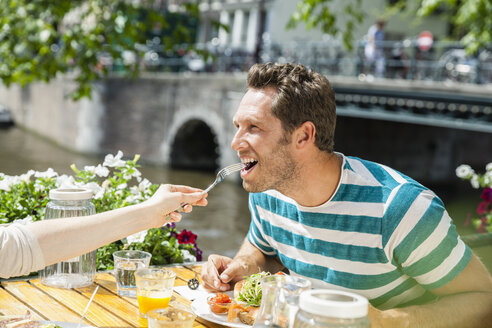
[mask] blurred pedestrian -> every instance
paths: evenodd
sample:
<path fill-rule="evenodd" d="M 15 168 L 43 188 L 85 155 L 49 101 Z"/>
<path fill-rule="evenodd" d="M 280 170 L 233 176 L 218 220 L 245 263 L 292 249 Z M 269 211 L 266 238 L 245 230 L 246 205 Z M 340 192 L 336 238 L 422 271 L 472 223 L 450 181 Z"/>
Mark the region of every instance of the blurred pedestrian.
<path fill-rule="evenodd" d="M 370 27 L 367 33 L 367 43 L 365 47 L 365 55 L 369 69 L 371 71 L 374 66 L 375 77 L 383 77 L 385 72 L 385 59 L 383 46 L 383 42 L 385 38 L 384 25 L 385 27 L 386 21 L 382 18 L 377 20 L 375 24 Z"/>

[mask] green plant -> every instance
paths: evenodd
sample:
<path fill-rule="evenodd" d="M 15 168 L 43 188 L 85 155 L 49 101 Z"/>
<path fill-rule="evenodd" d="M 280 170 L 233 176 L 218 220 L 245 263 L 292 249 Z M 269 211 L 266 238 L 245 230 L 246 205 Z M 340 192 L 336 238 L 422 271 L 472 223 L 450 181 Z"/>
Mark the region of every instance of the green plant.
<path fill-rule="evenodd" d="M 76 175 L 59 175 L 51 168 L 44 172 L 39 172 L 31 170 L 24 174 L 17 176 L 10 176 L 0 173 L 0 223 L 22 222 L 27 223 L 43 219 L 46 206 L 49 200 L 49 190 L 57 188 L 81 188 L 90 189 L 94 193 L 93 202 L 98 213 L 138 203 L 150 197 L 158 189 L 157 185 L 142 177 L 137 163 L 140 156 L 136 155 L 132 160 L 122 160 L 123 154 L 120 150 L 116 155 L 107 154 L 103 163 L 96 166 L 86 166 L 81 170 L 74 165 L 70 166 Z M 184 230 L 179 233 L 173 223 L 157 229 L 150 229 L 104 246 L 97 250 L 97 270 L 107 270 L 113 268 L 112 253 L 117 250 L 126 249 L 135 249 L 147 251 L 153 255 L 151 264 L 159 265 L 189 261 L 200 261 L 202 252 L 196 245 L 196 236 L 190 231 Z"/>
<path fill-rule="evenodd" d="M 492 163 L 486 164 L 486 172 L 483 174 L 478 174 L 468 165 L 460 165 L 456 170 L 456 175 L 463 180 L 469 180 L 473 188 L 477 189 L 482 188 L 481 201 L 478 206 L 476 211 L 478 215 L 478 217 L 468 220 L 467 225 L 471 222 L 478 232 L 492 232 Z"/>

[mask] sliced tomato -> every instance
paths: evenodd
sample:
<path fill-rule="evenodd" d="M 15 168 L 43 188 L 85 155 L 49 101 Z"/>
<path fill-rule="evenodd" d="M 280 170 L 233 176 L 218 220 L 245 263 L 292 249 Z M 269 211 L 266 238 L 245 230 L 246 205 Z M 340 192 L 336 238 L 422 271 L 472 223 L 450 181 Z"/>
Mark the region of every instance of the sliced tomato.
<path fill-rule="evenodd" d="M 232 301 L 228 294 L 224 294 L 226 293 L 222 293 L 218 292 L 215 298 L 216 303 L 230 303 Z"/>

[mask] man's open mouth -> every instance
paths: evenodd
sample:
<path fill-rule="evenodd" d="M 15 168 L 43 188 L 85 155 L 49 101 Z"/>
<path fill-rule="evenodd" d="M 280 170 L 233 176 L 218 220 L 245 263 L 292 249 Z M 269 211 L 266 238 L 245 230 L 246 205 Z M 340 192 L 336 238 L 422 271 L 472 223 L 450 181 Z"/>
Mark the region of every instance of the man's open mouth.
<path fill-rule="evenodd" d="M 243 169 L 243 171 L 247 171 L 246 172 L 251 170 L 258 162 L 259 161 L 252 160 L 251 161 L 243 162 L 246 166 Z"/>

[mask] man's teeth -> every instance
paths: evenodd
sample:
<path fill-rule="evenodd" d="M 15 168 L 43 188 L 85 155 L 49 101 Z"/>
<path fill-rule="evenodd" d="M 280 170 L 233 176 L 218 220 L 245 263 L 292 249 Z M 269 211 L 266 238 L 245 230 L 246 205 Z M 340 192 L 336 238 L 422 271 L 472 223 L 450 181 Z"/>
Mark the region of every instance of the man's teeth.
<path fill-rule="evenodd" d="M 256 160 L 252 159 L 242 159 L 241 162 L 246 165 L 245 168 L 247 170 L 248 170 L 254 166 L 257 162 Z"/>

